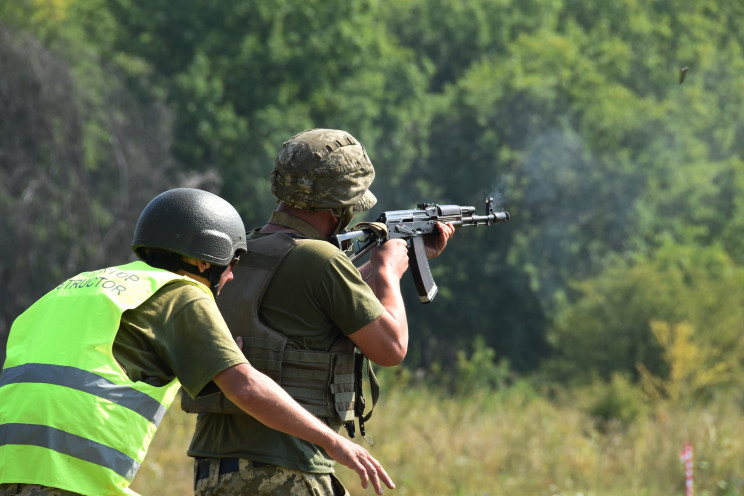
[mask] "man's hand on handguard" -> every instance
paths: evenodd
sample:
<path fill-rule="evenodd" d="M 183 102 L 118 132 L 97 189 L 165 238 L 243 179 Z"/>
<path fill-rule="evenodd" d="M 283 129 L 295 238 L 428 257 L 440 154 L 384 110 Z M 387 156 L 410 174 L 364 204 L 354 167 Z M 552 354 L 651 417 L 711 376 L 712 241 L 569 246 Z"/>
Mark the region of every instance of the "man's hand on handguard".
<path fill-rule="evenodd" d="M 331 458 L 340 463 L 356 471 L 360 477 L 362 487 L 366 489 L 371 481 L 373 488 L 377 494 L 383 494 L 382 482 L 390 489 L 394 489 L 395 485 L 380 463 L 364 448 L 341 436 L 338 436 L 338 443 L 331 447 L 325 447 L 326 451 Z"/>
<path fill-rule="evenodd" d="M 424 236 L 424 241 L 427 258 L 436 258 L 445 248 L 449 239 L 454 235 L 455 228 L 452 224 L 448 223 L 447 224 L 439 222 L 436 224 L 438 232 L 430 234 Z"/>

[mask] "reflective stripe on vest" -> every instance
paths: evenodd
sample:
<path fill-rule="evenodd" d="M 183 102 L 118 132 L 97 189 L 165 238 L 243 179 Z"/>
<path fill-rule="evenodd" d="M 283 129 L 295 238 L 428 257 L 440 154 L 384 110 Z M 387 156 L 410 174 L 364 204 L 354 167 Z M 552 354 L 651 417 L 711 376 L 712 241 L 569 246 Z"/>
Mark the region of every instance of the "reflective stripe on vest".
<path fill-rule="evenodd" d="M 67 366 L 34 363 L 30 363 L 3 370 L 0 380 L 0 387 L 9 384 L 26 382 L 51 384 L 79 390 L 100 397 L 129 409 L 133 411 L 158 427 L 167 410 L 159 401 L 140 391 L 124 385 L 117 385 L 105 378 L 90 372 Z"/>
<path fill-rule="evenodd" d="M 109 468 L 122 477 L 131 481 L 139 468 L 140 463 L 128 456 L 112 448 L 85 438 L 68 433 L 62 430 L 42 425 L 30 424 L 8 423 L 10 424 L 0 424 L 0 445 L 25 445 L 42 447 L 98 465 Z"/>
<path fill-rule="evenodd" d="M 143 460 L 150 442 L 179 387 L 177 379 L 161 388 L 130 380 L 112 356 L 112 347 L 123 311 L 138 307 L 164 285 L 177 281 L 191 282 L 213 298 L 207 287 L 188 278 L 166 271 L 152 268 L 141 262 L 135 262 L 123 266 L 83 273 L 66 281 L 35 303 L 14 322 L 8 339 L 7 358 L 0 382 L 0 482 L 39 484 L 84 494 L 135 494 L 128 488 Z"/>

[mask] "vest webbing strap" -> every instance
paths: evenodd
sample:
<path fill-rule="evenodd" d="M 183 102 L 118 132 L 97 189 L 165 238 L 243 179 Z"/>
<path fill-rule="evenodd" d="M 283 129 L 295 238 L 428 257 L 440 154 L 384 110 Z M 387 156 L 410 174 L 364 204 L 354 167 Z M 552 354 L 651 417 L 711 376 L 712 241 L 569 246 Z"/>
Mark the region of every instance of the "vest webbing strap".
<path fill-rule="evenodd" d="M 320 370 L 312 370 L 308 368 L 297 368 L 287 367 L 282 371 L 282 376 L 287 379 L 299 379 L 322 380 L 327 379 L 328 375 L 328 370 L 324 368 Z"/>
<path fill-rule="evenodd" d="M 286 361 L 294 361 L 302 363 L 308 363 L 327 364 L 329 360 L 325 354 L 303 350 L 286 350 L 284 356 Z"/>
<path fill-rule="evenodd" d="M 0 377 L 0 387 L 10 384 L 21 383 L 40 383 L 61 386 L 85 392 L 107 400 L 134 411 L 158 427 L 167 409 L 156 400 L 144 393 L 124 385 L 117 385 L 108 380 L 94 373 L 77 368 L 68 366 L 34 363 L 29 363 L 5 369 Z"/>
<path fill-rule="evenodd" d="M 243 336 L 244 343 L 243 348 L 252 348 L 254 347 L 276 351 L 284 351 L 284 344 L 283 342 L 265 338 L 249 336 Z"/>
<path fill-rule="evenodd" d="M 295 387 L 285 387 L 286 391 L 292 396 L 296 398 L 299 397 L 308 400 L 324 400 L 326 396 L 325 392 L 314 390 L 314 389 Z"/>
<path fill-rule="evenodd" d="M 0 446 L 7 445 L 26 445 L 37 446 L 45 448 L 108 468 L 127 480 L 132 481 L 140 465 L 137 461 L 119 451 L 97 442 L 48 426 L 32 424 L 9 423 L 0 425 Z"/>

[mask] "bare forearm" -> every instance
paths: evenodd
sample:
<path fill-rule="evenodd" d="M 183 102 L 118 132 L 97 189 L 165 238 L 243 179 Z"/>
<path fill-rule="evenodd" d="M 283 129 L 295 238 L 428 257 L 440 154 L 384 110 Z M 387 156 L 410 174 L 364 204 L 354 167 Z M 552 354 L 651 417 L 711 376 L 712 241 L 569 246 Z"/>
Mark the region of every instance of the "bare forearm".
<path fill-rule="evenodd" d="M 367 282 L 375 295 L 382 304 L 386 311 L 376 319 L 349 336 L 359 349 L 373 362 L 382 366 L 394 366 L 400 364 L 407 354 L 409 336 L 406 313 L 400 289 L 400 277 L 383 266 L 373 266 L 371 275 L 367 278 Z"/>
<path fill-rule="evenodd" d="M 268 377 L 247 364 L 240 364 L 227 369 L 214 378 L 215 383 L 220 387 L 227 397 L 247 413 L 271 428 L 281 431 L 322 447 L 336 461 L 356 471 L 360 478 L 362 487 L 366 488 L 370 481 L 377 494 L 382 494 L 382 484 L 394 489 L 394 484 L 380 463 L 363 448 L 336 433 L 293 400 L 282 388 Z"/>
<path fill-rule="evenodd" d="M 375 268 L 367 279 L 368 284 L 383 306 L 398 325 L 395 330 L 399 338 L 407 343 L 408 339 L 408 332 L 407 317 L 400 286 L 400 277 L 392 271 L 387 269 L 384 266 Z"/>
<path fill-rule="evenodd" d="M 386 311 L 380 317 L 349 336 L 357 346 L 371 361 L 383 366 L 393 366 L 401 363 L 407 354 L 408 340 L 408 328 L 406 312 L 400 288 L 400 280 L 408 267 L 407 245 L 403 240 L 398 239 L 387 242 L 373 249 L 370 256 L 370 262 L 359 269 L 362 276 Z"/>
<path fill-rule="evenodd" d="M 300 438 L 326 448 L 336 434 L 318 419 L 299 405 L 277 384 L 267 376 L 248 365 L 244 364 L 229 369 L 215 377 L 215 381 L 230 400 L 259 421 L 272 428 Z"/>

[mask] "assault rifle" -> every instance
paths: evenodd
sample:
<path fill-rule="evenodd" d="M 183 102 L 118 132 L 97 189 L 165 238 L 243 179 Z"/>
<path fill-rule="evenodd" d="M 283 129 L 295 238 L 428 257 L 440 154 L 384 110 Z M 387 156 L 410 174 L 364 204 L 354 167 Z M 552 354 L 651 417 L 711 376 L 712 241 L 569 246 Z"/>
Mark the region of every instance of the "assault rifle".
<path fill-rule="evenodd" d="M 425 251 L 423 236 L 435 232 L 437 222 L 450 223 L 455 227 L 486 225 L 508 221 L 510 217 L 509 212 L 493 212 L 493 198 L 487 198 L 485 215 L 475 215 L 475 206 L 439 205 L 431 203 L 418 204 L 417 209 L 389 211 L 381 214 L 375 222 L 365 222 L 358 224 L 350 231 L 333 236 L 332 240 L 339 248 L 344 250 L 356 240 L 357 251 L 348 256 L 353 263 L 377 245 L 391 239 L 404 239 L 408 242 L 409 263 L 421 303 L 428 303 L 433 300 L 438 290 L 431 273 Z"/>

